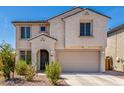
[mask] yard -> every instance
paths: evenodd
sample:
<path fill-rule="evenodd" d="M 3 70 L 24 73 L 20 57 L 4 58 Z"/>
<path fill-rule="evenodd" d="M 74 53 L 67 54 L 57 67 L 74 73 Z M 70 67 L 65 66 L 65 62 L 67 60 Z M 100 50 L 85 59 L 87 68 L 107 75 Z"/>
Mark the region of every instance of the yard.
<path fill-rule="evenodd" d="M 0 78 L 0 86 L 53 86 L 49 79 L 45 76 L 47 75 L 39 75 L 37 74 L 32 81 L 29 82 L 28 80 L 27 82 L 23 76 L 15 75 L 15 78 L 14 79 L 6 80 L 4 78 Z M 58 86 L 68 86 L 68 85 L 63 78 L 60 78 L 58 81 L 57 87 Z"/>
<path fill-rule="evenodd" d="M 68 85 L 64 80 L 64 79 L 60 77 L 62 71 L 60 63 L 56 61 L 53 61 L 48 64 L 45 64 L 45 67 L 43 71 L 45 72 L 44 76 L 42 73 L 42 75 L 37 73 L 38 70 L 36 69 L 38 68 L 37 65 L 32 65 L 32 61 L 31 61 L 29 56 L 27 61 L 27 59 L 22 59 L 18 60 L 17 64 L 15 61 L 15 57 L 16 55 L 14 50 L 11 46 L 11 45 L 5 42 L 3 42 L 0 46 L 0 85 L 3 86 L 52 86 L 50 85 L 64 86 Z"/>

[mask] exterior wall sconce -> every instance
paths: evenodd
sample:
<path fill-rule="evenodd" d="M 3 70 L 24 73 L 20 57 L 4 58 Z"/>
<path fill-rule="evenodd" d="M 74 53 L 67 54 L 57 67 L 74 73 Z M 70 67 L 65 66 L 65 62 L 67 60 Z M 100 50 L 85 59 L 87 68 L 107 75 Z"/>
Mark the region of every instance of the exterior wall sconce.
<path fill-rule="evenodd" d="M 118 57 L 116 57 L 117 62 L 119 63 L 120 62 L 120 58 Z"/>
<path fill-rule="evenodd" d="M 124 59 L 122 57 L 121 59 L 121 63 L 124 63 Z"/>
<path fill-rule="evenodd" d="M 50 52 L 50 56 L 53 56 L 54 55 L 54 51 L 52 49 Z"/>

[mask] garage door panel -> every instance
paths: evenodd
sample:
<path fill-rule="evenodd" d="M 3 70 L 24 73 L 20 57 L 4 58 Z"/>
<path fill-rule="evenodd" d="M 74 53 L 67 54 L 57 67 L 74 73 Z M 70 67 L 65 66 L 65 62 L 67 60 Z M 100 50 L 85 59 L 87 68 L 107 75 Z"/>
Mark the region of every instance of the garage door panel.
<path fill-rule="evenodd" d="M 66 51 L 62 52 L 63 51 L 57 53 L 58 57 L 58 59 L 60 62 L 62 66 L 64 72 L 99 72 L 99 52 L 76 52 L 72 51 L 74 52 L 69 51 L 69 52 Z"/>

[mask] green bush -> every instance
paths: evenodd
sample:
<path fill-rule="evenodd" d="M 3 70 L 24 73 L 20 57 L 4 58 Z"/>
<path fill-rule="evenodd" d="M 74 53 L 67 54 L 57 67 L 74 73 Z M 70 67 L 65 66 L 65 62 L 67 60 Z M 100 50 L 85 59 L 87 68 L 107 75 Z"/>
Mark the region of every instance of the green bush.
<path fill-rule="evenodd" d="M 3 75 L 3 72 L 1 70 L 0 72 L 0 77 L 4 76 Z"/>
<path fill-rule="evenodd" d="M 27 65 L 27 69 L 25 77 L 27 81 L 32 81 L 35 75 L 36 75 L 36 71 L 35 66 L 33 66 L 29 65 L 28 67 Z"/>
<path fill-rule="evenodd" d="M 16 65 L 16 71 L 18 75 L 26 75 L 27 69 L 28 66 L 26 62 L 22 60 L 20 60 Z"/>
<path fill-rule="evenodd" d="M 2 71 L 4 66 L 2 62 L 2 59 L 0 57 L 0 71 Z"/>
<path fill-rule="evenodd" d="M 14 68 L 15 61 L 14 58 L 15 60 L 15 55 L 14 50 L 11 46 L 11 45 L 5 42 L 3 42 L 0 46 L 0 69 L 3 73 L 3 74 L 6 79 L 10 79 L 11 77 L 10 73 L 13 72 L 14 73 L 15 66 Z"/>
<path fill-rule="evenodd" d="M 0 80 L 3 75 L 3 64 L 1 58 L 0 59 Z"/>
<path fill-rule="evenodd" d="M 61 66 L 59 62 L 55 61 L 52 62 L 48 65 L 46 65 L 46 69 L 45 73 L 46 73 L 48 78 L 51 80 L 52 84 L 56 85 L 59 78 L 60 78 L 61 70 Z"/>

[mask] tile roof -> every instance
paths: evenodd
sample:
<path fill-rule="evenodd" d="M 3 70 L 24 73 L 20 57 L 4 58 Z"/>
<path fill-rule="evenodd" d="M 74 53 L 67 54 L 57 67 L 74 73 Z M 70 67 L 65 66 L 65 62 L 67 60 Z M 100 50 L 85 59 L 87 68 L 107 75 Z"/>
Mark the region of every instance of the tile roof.
<path fill-rule="evenodd" d="M 119 31 L 119 30 L 124 28 L 124 24 L 122 24 L 118 26 L 107 32 L 107 34 L 109 34 Z"/>

